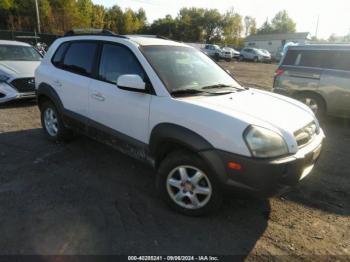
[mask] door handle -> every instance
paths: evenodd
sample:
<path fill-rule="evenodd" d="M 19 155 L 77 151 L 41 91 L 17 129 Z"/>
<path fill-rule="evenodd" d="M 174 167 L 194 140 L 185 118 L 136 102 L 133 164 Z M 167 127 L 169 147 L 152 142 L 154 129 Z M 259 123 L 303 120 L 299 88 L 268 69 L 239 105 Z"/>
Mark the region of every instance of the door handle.
<path fill-rule="evenodd" d="M 53 83 L 57 86 L 62 86 L 61 82 L 58 80 L 54 80 Z"/>
<path fill-rule="evenodd" d="M 100 93 L 94 93 L 90 96 L 94 99 L 100 101 L 105 101 L 105 97 Z"/>

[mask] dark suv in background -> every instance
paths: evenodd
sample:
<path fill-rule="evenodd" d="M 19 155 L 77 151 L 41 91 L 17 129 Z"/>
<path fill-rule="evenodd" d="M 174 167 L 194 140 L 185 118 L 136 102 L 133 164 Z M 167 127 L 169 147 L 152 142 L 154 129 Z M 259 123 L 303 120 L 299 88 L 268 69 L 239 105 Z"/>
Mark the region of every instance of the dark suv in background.
<path fill-rule="evenodd" d="M 304 46 L 290 46 L 287 52 L 275 74 L 274 87 L 274 92 L 296 98 L 305 103 L 320 117 L 326 114 L 344 117 L 350 117 L 350 45 L 306 45 Z"/>

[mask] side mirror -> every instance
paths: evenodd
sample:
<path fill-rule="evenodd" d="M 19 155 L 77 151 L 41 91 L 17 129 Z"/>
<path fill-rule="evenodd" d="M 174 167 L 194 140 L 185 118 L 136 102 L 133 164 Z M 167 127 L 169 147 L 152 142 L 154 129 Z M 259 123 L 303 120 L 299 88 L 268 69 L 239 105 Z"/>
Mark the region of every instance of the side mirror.
<path fill-rule="evenodd" d="M 145 91 L 146 87 L 146 85 L 145 83 L 139 75 L 133 74 L 126 74 L 118 77 L 117 84 L 118 88 L 136 92 Z"/>

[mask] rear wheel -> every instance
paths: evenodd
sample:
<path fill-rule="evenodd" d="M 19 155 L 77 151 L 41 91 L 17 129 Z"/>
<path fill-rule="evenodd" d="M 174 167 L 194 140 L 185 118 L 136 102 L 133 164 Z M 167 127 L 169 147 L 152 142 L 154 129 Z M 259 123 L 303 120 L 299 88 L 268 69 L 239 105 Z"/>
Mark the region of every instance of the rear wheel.
<path fill-rule="evenodd" d="M 219 53 L 215 53 L 214 57 L 215 61 L 219 61 L 220 60 L 220 56 Z"/>
<path fill-rule="evenodd" d="M 41 111 L 41 121 L 43 129 L 47 137 L 52 141 L 64 141 L 70 139 L 72 136 L 72 131 L 64 126 L 62 119 L 57 109 L 54 104 L 50 101 L 45 101 L 47 102 L 44 102 L 40 109 Z"/>
<path fill-rule="evenodd" d="M 195 154 L 179 151 L 169 155 L 160 165 L 157 176 L 157 187 L 160 194 L 168 205 L 177 211 L 189 216 L 197 216 L 207 214 L 212 212 L 219 207 L 222 201 L 222 197 L 218 189 L 216 181 L 211 172 L 207 167 L 204 161 Z"/>
<path fill-rule="evenodd" d="M 326 112 L 326 106 L 323 100 L 317 95 L 316 95 L 309 93 L 305 93 L 297 96 L 297 99 L 305 104 L 313 111 L 316 116 L 320 118 L 324 116 Z"/>

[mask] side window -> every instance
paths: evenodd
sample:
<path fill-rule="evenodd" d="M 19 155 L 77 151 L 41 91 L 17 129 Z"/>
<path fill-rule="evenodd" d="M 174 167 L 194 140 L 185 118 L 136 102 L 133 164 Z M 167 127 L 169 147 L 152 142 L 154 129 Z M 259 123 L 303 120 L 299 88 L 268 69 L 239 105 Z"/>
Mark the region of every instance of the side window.
<path fill-rule="evenodd" d="M 340 50 L 342 51 L 327 51 L 333 55 L 329 55 L 329 59 L 328 60 L 329 65 L 328 68 L 330 69 L 341 70 L 350 71 L 350 49 L 349 51 L 345 51 Z"/>
<path fill-rule="evenodd" d="M 300 58 L 297 58 L 297 65 L 305 67 L 313 67 L 320 68 L 324 67 L 324 51 L 314 50 L 304 50 L 300 52 Z"/>
<path fill-rule="evenodd" d="M 296 64 L 296 60 L 298 56 L 299 52 L 300 51 L 294 50 L 288 50 L 286 55 L 283 61 L 283 65 L 294 65 Z"/>
<path fill-rule="evenodd" d="M 52 59 L 52 63 L 56 66 L 61 66 L 61 61 L 62 63 L 63 56 L 69 44 L 69 42 L 65 42 L 59 46 L 54 55 Z"/>
<path fill-rule="evenodd" d="M 96 51 L 97 49 L 97 44 L 92 42 L 72 42 L 68 49 L 64 58 L 63 65 L 62 64 L 63 69 L 76 73 L 81 74 L 87 76 L 91 75 Z"/>
<path fill-rule="evenodd" d="M 102 51 L 101 56 L 99 71 L 99 78 L 102 80 L 114 83 L 117 83 L 118 77 L 124 74 L 137 74 L 143 79 L 145 78 L 145 74 L 143 69 L 135 56 L 131 52 L 128 48 L 121 46 L 109 44 L 104 44 Z"/>

